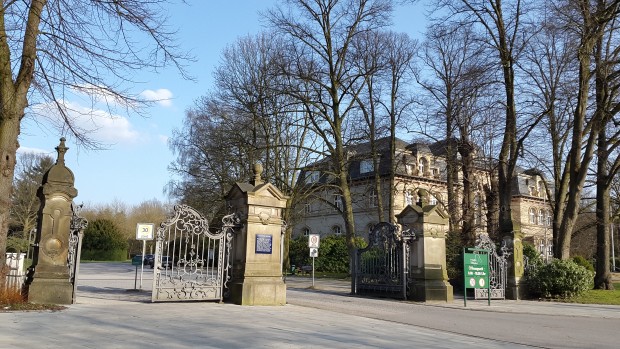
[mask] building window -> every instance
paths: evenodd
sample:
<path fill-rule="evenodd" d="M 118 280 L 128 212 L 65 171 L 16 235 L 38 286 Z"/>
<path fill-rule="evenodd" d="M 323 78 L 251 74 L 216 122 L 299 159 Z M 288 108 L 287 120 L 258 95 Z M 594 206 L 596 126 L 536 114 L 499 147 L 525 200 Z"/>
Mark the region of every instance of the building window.
<path fill-rule="evenodd" d="M 546 224 L 547 226 L 551 226 L 552 224 L 553 216 L 551 211 L 546 211 Z"/>
<path fill-rule="evenodd" d="M 369 206 L 372 207 L 377 207 L 378 205 L 378 198 L 377 193 L 375 189 L 372 189 L 369 194 Z"/>
<path fill-rule="evenodd" d="M 367 159 L 360 161 L 360 173 L 366 173 L 373 172 L 374 168 L 374 165 L 372 159 Z"/>
<path fill-rule="evenodd" d="M 530 208 L 529 213 L 529 223 L 534 224 L 536 224 L 536 210 L 534 208 Z"/>
<path fill-rule="evenodd" d="M 414 170 L 414 166 L 411 164 L 406 164 L 405 166 L 407 175 L 412 175 Z"/>
<path fill-rule="evenodd" d="M 312 213 L 312 205 L 310 203 L 306 203 L 304 206 L 304 212 L 308 214 L 311 213 Z"/>
<path fill-rule="evenodd" d="M 307 228 L 307 227 L 303 229 L 302 233 L 304 237 L 308 237 L 310 233 L 310 228 Z"/>
<path fill-rule="evenodd" d="M 543 181 L 539 181 L 538 184 L 538 196 L 541 197 L 545 197 L 545 190 Z"/>
<path fill-rule="evenodd" d="M 436 197 L 435 196 L 435 195 L 429 193 L 429 205 L 437 205 L 438 203 L 438 201 Z"/>
<path fill-rule="evenodd" d="M 342 211 L 343 207 L 343 205 L 342 196 L 339 194 L 334 194 L 334 206 L 337 211 Z"/>
<path fill-rule="evenodd" d="M 341 229 L 341 227 L 337 225 L 332 227 L 332 233 L 337 236 L 340 236 L 342 234 Z"/>
<path fill-rule="evenodd" d="M 426 175 L 429 169 L 428 168 L 428 160 L 425 158 L 423 157 L 419 159 L 419 174 L 422 175 Z"/>
<path fill-rule="evenodd" d="M 305 180 L 306 184 L 309 184 L 316 183 L 319 181 L 320 173 L 319 171 L 307 171 L 306 174 Z"/>
<path fill-rule="evenodd" d="M 404 198 L 405 206 L 412 205 L 413 203 L 413 196 L 411 192 L 412 191 L 406 190 L 404 192 Z"/>
<path fill-rule="evenodd" d="M 538 224 L 543 225 L 545 224 L 545 221 L 544 212 L 541 208 L 539 211 L 538 218 Z"/>

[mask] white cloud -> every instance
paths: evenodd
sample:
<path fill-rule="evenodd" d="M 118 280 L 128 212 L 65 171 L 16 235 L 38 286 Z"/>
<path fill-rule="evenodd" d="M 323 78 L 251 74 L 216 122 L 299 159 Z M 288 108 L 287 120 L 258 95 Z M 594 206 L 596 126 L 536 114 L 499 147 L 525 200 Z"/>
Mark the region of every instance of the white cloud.
<path fill-rule="evenodd" d="M 59 101 L 60 104 L 65 107 L 67 118 L 75 130 L 85 135 L 89 138 L 95 141 L 108 144 L 131 143 L 138 141 L 141 137 L 140 133 L 134 130 L 130 122 L 127 118 L 104 110 L 85 107 L 77 103 L 66 101 Z M 63 119 L 59 114 L 57 107 L 54 105 L 45 104 L 32 107 L 34 112 L 47 118 L 57 127 L 62 128 L 64 123 Z"/>
<path fill-rule="evenodd" d="M 45 149 L 26 147 L 21 146 L 17 149 L 17 153 L 20 154 L 32 153 L 35 154 L 42 154 L 47 155 L 52 153 L 48 150 L 43 150 Z"/>
<path fill-rule="evenodd" d="M 147 100 L 155 102 L 164 107 L 168 107 L 172 106 L 172 99 L 173 95 L 171 91 L 167 89 L 159 89 L 157 90 L 147 90 L 143 91 L 140 95 Z"/>

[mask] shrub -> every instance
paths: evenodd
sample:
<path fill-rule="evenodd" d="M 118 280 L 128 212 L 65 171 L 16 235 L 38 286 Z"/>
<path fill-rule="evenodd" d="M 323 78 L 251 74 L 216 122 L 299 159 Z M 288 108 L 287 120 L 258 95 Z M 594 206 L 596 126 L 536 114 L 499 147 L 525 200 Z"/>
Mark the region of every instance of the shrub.
<path fill-rule="evenodd" d="M 572 261 L 576 263 L 576 264 L 586 268 L 588 270 L 592 272 L 594 272 L 594 268 L 592 264 L 582 256 L 574 256 L 572 259 Z"/>
<path fill-rule="evenodd" d="M 110 260 L 114 261 L 125 260 L 127 256 L 127 249 L 128 245 L 127 240 L 111 220 L 103 219 L 98 219 L 88 224 L 90 225 L 85 229 L 83 238 L 81 259 L 88 260 Z"/>
<path fill-rule="evenodd" d="M 322 237 L 320 241 L 319 255 L 315 262 L 315 269 L 318 271 L 336 273 L 348 273 L 350 265 L 348 250 L 345 237 L 341 236 L 329 235 L 331 236 Z M 308 238 L 304 236 L 300 236 L 290 241 L 289 246 L 289 254 L 290 264 L 299 267 L 312 264 L 312 259 L 309 255 Z M 355 243 L 359 249 L 367 244 L 362 238 L 356 238 Z"/>
<path fill-rule="evenodd" d="M 535 267 L 539 265 L 543 264 L 542 256 L 541 255 L 536 249 L 534 245 L 529 243 L 523 243 L 523 253 L 524 257 L 527 257 L 527 266 L 530 267 Z"/>
<path fill-rule="evenodd" d="M 532 268 L 526 275 L 526 279 L 532 296 L 537 297 L 554 298 L 558 297 L 563 298 L 568 298 L 580 295 L 593 287 L 593 281 L 594 273 L 570 260 L 564 260 L 554 259 L 551 263 L 538 265 L 536 268 Z"/>

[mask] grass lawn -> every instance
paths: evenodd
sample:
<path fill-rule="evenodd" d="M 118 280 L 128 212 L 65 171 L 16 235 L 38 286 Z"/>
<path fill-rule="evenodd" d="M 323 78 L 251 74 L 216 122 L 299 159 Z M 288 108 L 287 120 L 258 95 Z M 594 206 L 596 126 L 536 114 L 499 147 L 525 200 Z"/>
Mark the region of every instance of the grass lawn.
<path fill-rule="evenodd" d="M 587 304 L 601 304 L 616 305 L 620 305 L 620 282 L 612 284 L 614 285 L 614 290 L 610 291 L 606 290 L 591 290 L 587 291 L 584 295 L 566 300 L 568 302 L 580 303 Z"/>

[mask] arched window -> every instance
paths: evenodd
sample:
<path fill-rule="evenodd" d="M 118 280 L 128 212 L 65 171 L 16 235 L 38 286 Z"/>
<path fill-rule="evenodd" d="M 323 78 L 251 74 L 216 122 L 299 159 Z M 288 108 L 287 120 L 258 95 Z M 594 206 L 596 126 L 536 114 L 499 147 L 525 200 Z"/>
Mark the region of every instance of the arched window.
<path fill-rule="evenodd" d="M 545 224 L 545 221 L 544 212 L 541 208 L 538 213 L 538 224 L 543 225 Z"/>
<path fill-rule="evenodd" d="M 332 227 L 332 233 L 337 236 L 340 236 L 342 234 L 341 227 L 337 225 L 336 225 Z"/>
<path fill-rule="evenodd" d="M 529 223 L 534 224 L 536 224 L 536 210 L 534 208 L 530 208 L 529 213 Z"/>
<path fill-rule="evenodd" d="M 310 228 L 307 227 L 303 229 L 302 232 L 303 236 L 308 237 L 310 233 L 311 233 Z"/>

